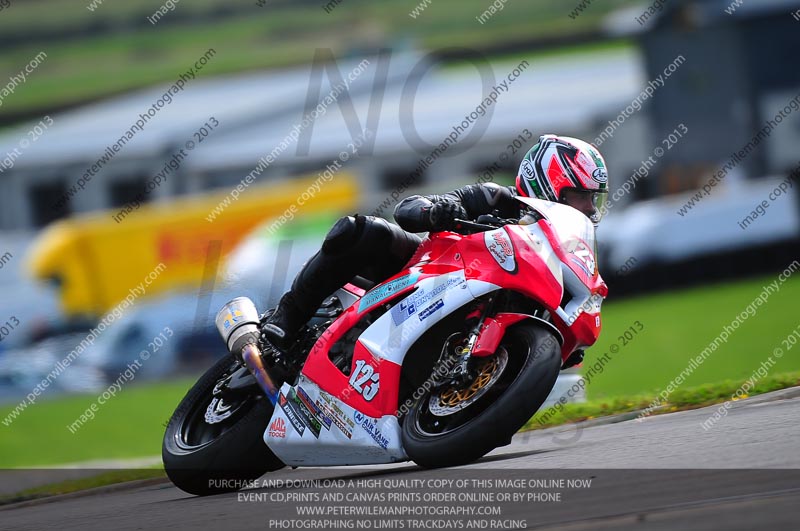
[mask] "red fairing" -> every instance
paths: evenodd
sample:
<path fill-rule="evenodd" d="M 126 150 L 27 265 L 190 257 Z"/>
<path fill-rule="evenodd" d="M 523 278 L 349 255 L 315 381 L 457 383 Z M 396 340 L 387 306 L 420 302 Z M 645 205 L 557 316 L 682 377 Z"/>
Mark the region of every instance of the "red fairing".
<path fill-rule="evenodd" d="M 347 309 L 322 335 L 314 345 L 302 370 L 302 374 L 317 384 L 321 389 L 367 415 L 375 418 L 396 414 L 399 392 L 400 366 L 392 361 L 376 359 L 359 340 L 355 346 L 350 376 L 344 375 L 331 361 L 328 354 L 332 346 L 366 314 L 379 305 L 409 293 L 415 288 L 415 284 L 424 279 L 463 269 L 464 265 L 458 256 L 458 249 L 446 237 L 423 241 L 420 257 L 432 250 L 441 254 L 436 263 L 429 263 L 429 256 L 421 263 L 399 273 L 366 294 L 374 293 L 381 287 L 409 276 L 415 280 L 407 286 L 392 292 L 375 303 L 362 307 L 363 297 Z M 366 371 L 380 374 L 380 385 L 374 396 L 370 396 L 370 379 L 359 382 Z M 355 390 L 350 381 L 358 368 L 362 369 L 356 376 L 354 383 L 361 386 L 361 394 Z"/>
<path fill-rule="evenodd" d="M 593 313 L 584 312 L 580 314 L 570 327 L 558 320 L 554 319 L 557 328 L 561 331 L 564 338 L 564 344 L 562 347 L 562 359 L 565 360 L 574 350 L 591 346 L 596 342 L 601 330 L 601 321 L 599 312 Z"/>
<path fill-rule="evenodd" d="M 356 295 L 358 297 L 362 297 L 365 295 L 366 291 L 363 289 L 353 284 L 349 283 L 347 283 L 344 287 L 344 289 L 352 294 Z"/>
<path fill-rule="evenodd" d="M 340 399 L 347 404 L 359 410 L 372 417 L 380 417 L 382 413 L 374 400 L 369 402 L 353 391 L 349 383 L 349 377 L 343 374 L 331 361 L 328 355 L 330 348 L 351 328 L 356 324 L 363 314 L 358 312 L 359 303 L 356 302 L 345 311 L 322 335 L 315 344 L 310 353 L 301 373 L 319 385 L 321 389 Z M 361 352 L 365 350 L 362 344 L 358 341 L 354 353 L 354 362 L 351 371 L 355 365 L 356 354 L 360 355 L 360 359 L 367 359 Z M 379 369 L 383 373 L 390 363 L 386 362 L 375 368 Z"/>
<path fill-rule="evenodd" d="M 598 295 L 604 299 L 608 293 L 607 286 L 600 276 L 593 250 L 585 242 L 579 241 L 568 242 L 564 248 L 560 244 L 550 224 L 545 220 L 541 220 L 537 223 L 542 229 L 560 260 L 566 264 L 587 287 L 592 296 Z M 562 347 L 562 359 L 565 360 L 576 349 L 590 346 L 595 343 L 601 331 L 601 323 L 600 312 L 588 310 L 578 314 L 571 324 L 565 322 L 556 314 L 552 312 L 554 323 L 564 337 L 564 343 Z"/>
<path fill-rule="evenodd" d="M 530 247 L 523 228 L 515 225 L 509 225 L 503 228 L 464 237 L 459 244 L 463 254 L 463 259 L 466 265 L 466 278 L 488 282 L 504 288 L 520 292 L 543 304 L 547 309 L 558 307 L 562 297 L 562 288 L 557 278 L 553 275 L 548 266 Z M 506 255 L 507 249 L 496 241 L 502 238 L 503 233 L 510 243 L 511 255 Z M 501 265 L 500 260 L 504 260 L 505 268 Z M 495 239 L 496 234 L 501 236 Z"/>
<path fill-rule="evenodd" d="M 358 341 L 355 346 L 351 374 L 353 376 L 358 360 L 370 366 L 374 372 L 379 373 L 381 386 L 375 396 L 369 402 L 350 385 L 350 377 L 342 373 L 331 361 L 328 354 L 331 347 L 367 313 L 375 306 L 373 305 L 359 312 L 360 301 L 357 301 L 344 312 L 320 337 L 312 349 L 302 370 L 302 374 L 320 386 L 321 389 L 340 399 L 345 403 L 371 417 L 378 418 L 386 414 L 395 414 L 399 389 L 400 365 L 384 360 L 378 360 Z M 395 294 L 407 293 L 413 289 L 412 285 Z M 401 278 L 409 272 L 405 271 L 389 280 Z"/>
<path fill-rule="evenodd" d="M 529 235 L 523 227 L 516 225 L 508 225 L 501 229 L 464 237 L 459 244 L 466 262 L 466 278 L 485 281 L 523 294 L 539 302 L 551 313 L 556 326 L 563 335 L 562 356 L 564 360 L 577 348 L 590 346 L 596 342 L 601 330 L 600 312 L 585 311 L 575 318 L 571 326 L 558 318 L 556 311 L 560 305 L 564 294 L 562 286 L 545 261 L 534 250 Z M 608 290 L 597 269 L 593 250 L 586 242 L 578 241 L 569 242 L 563 248 L 548 221 L 540 220 L 538 224 L 559 259 L 565 263 L 587 287 L 590 293 L 606 298 Z M 503 230 L 508 235 L 513 255 L 507 256 L 506 246 L 497 242 L 493 236 Z M 490 334 L 497 333 L 501 330 L 491 330 Z"/>
<path fill-rule="evenodd" d="M 329 349 L 367 313 L 380 305 L 406 295 L 423 279 L 462 270 L 467 280 L 477 280 L 521 293 L 538 302 L 552 314 L 555 325 L 563 335 L 562 358 L 566 359 L 576 348 L 593 344 L 599 335 L 601 326 L 599 312 L 587 307 L 570 325 L 556 315 L 564 294 L 559 278 L 560 263 L 547 264 L 536 251 L 537 243 L 523 226 L 508 225 L 502 228 L 466 236 L 448 232 L 434 233 L 424 240 L 405 270 L 360 296 L 322 335 L 312 349 L 302 371 L 303 375 L 318 384 L 322 390 L 335 396 L 350 406 L 373 418 L 396 414 L 399 392 L 401 366 L 394 362 L 375 358 L 360 341 L 356 342 L 350 374 L 345 376 L 329 359 Z M 593 250 L 583 241 L 568 242 L 563 249 L 548 221 L 540 220 L 538 224 L 559 259 L 564 262 L 587 287 L 589 293 L 605 297 L 608 289 L 598 273 Z M 485 356 L 495 352 L 507 327 L 528 317 L 520 314 L 503 313 L 486 320 L 473 355 Z"/>

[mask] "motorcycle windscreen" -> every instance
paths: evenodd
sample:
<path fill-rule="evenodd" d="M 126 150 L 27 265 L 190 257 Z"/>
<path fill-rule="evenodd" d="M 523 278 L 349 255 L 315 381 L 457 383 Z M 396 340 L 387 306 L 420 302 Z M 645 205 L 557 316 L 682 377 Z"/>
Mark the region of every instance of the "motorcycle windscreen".
<path fill-rule="evenodd" d="M 519 200 L 536 211 L 548 221 L 561 244 L 561 248 L 569 258 L 568 266 L 588 285 L 592 283 L 592 279 L 599 273 L 596 259 L 597 253 L 597 244 L 595 228 L 590 219 L 578 210 L 566 205 L 537 199 L 520 197 Z M 520 225 L 535 223 L 535 217 L 527 216 L 520 221 Z"/>

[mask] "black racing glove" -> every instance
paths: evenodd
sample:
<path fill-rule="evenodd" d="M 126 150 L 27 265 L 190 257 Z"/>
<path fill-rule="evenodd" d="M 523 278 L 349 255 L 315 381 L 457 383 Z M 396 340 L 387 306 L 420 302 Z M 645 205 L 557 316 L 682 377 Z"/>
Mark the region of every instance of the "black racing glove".
<path fill-rule="evenodd" d="M 467 214 L 465 210 L 459 203 L 447 200 L 435 203 L 428 212 L 430 225 L 432 231 L 442 231 L 451 229 L 454 225 L 454 219 L 467 219 Z"/>

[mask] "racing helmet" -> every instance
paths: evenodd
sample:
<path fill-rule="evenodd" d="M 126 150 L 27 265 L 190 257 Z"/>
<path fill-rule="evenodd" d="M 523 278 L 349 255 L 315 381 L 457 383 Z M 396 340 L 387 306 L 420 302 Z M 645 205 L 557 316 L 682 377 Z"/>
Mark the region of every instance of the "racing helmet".
<path fill-rule="evenodd" d="M 605 206 L 608 194 L 608 176 L 605 162 L 601 154 L 593 145 L 575 138 L 547 134 L 539 137 L 539 142 L 527 152 L 520 165 L 516 181 L 516 187 L 519 194 L 525 197 L 533 197 L 545 200 L 564 203 L 581 211 L 597 226 L 606 211 Z"/>

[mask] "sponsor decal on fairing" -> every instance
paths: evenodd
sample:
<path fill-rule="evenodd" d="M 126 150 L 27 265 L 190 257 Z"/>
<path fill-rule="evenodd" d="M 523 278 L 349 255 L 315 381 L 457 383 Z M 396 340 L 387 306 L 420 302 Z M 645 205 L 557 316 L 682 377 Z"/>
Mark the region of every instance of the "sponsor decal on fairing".
<path fill-rule="evenodd" d="M 407 274 L 375 288 L 367 293 L 361 300 L 359 306 L 359 312 L 363 311 L 368 308 L 392 296 L 415 283 L 419 276 L 419 272 Z"/>
<path fill-rule="evenodd" d="M 305 431 L 305 426 L 300 419 L 299 413 L 295 411 L 283 393 L 279 393 L 278 403 L 285 415 L 299 435 L 302 436 Z"/>
<path fill-rule="evenodd" d="M 277 417 L 271 424 L 268 430 L 269 437 L 286 438 L 286 428 L 285 421 L 281 417 Z"/>
<path fill-rule="evenodd" d="M 391 309 L 391 313 L 394 323 L 398 326 L 405 322 L 408 318 L 416 313 L 416 304 L 412 297 L 412 300 L 402 300 Z"/>
<path fill-rule="evenodd" d="M 291 408 L 297 413 L 302 423 L 309 428 L 316 438 L 318 438 L 321 432 L 322 424 L 305 404 L 297 395 L 295 388 L 291 388 L 287 396 L 289 407 Z"/>
<path fill-rule="evenodd" d="M 426 319 L 432 315 L 438 310 L 444 307 L 444 301 L 441 299 L 439 299 L 433 303 L 429 306 L 422 310 L 420 312 L 418 317 L 421 322 Z"/>
<path fill-rule="evenodd" d="M 580 267 L 588 276 L 592 276 L 596 270 L 596 262 L 592 251 L 583 241 L 578 241 L 572 246 L 567 246 L 567 252 L 570 253 L 570 261 Z M 571 249 L 568 247 L 574 247 Z"/>
<path fill-rule="evenodd" d="M 352 464 L 357 462 L 363 464 L 375 464 L 397 462 L 408 459 L 400 442 L 400 427 L 396 415 L 386 415 L 379 418 L 373 418 L 359 412 L 335 396 L 322 390 L 318 385 L 301 375 L 296 386 L 283 383 L 280 394 L 280 407 L 276 407 L 269 426 L 264 432 L 264 442 L 286 466 L 328 466 Z M 336 427 L 329 430 L 322 429 L 318 438 L 305 435 L 310 429 L 303 421 L 301 414 L 296 410 L 298 406 L 289 398 L 294 394 L 301 403 L 306 397 L 315 407 L 307 408 L 311 411 L 319 410 Z M 299 422 L 299 430 L 287 429 L 284 437 L 277 436 L 280 432 L 278 418 L 284 422 L 284 427 L 293 423 L 287 415 L 293 415 Z M 297 391 L 302 385 L 302 392 Z"/>
<path fill-rule="evenodd" d="M 499 229 L 492 231 L 484 232 L 484 242 L 487 249 L 495 260 L 500 266 L 504 270 L 510 273 L 515 273 L 517 266 L 515 256 L 511 239 L 507 232 L 503 229 Z"/>
<path fill-rule="evenodd" d="M 316 403 L 319 408 L 330 418 L 332 422 L 348 439 L 352 439 L 352 431 L 355 425 L 353 420 L 348 416 L 344 412 L 327 393 L 320 392 L 320 398 Z"/>
<path fill-rule="evenodd" d="M 389 441 L 381 432 L 374 419 L 369 417 L 358 411 L 354 411 L 354 420 L 382 449 L 387 449 Z"/>
<path fill-rule="evenodd" d="M 418 309 L 441 294 L 455 287 L 464 285 L 466 281 L 463 276 L 449 276 L 446 281 L 439 284 L 430 289 L 420 288 L 412 294 L 397 303 L 391 310 L 391 314 L 395 325 L 399 326 L 407 320 L 411 316 L 417 313 Z"/>
<path fill-rule="evenodd" d="M 310 398 L 304 389 L 298 385 L 296 389 L 297 395 L 302 402 L 321 423 L 326 429 L 330 430 L 332 420 L 326 415 L 322 411 Z"/>

